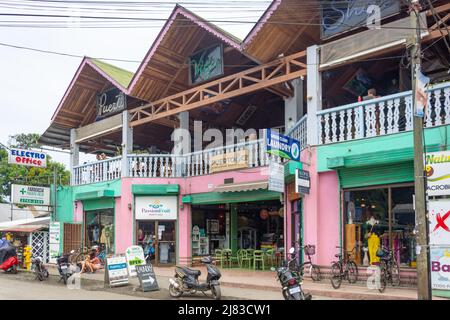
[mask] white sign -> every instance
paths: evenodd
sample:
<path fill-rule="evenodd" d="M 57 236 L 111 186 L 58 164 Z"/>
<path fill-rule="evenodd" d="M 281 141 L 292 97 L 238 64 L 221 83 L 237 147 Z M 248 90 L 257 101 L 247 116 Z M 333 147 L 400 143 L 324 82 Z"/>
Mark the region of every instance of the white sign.
<path fill-rule="evenodd" d="M 8 161 L 9 164 L 13 164 L 46 168 L 47 162 L 47 156 L 45 153 L 34 151 L 25 150 L 13 148 L 9 150 Z"/>
<path fill-rule="evenodd" d="M 430 245 L 439 245 L 450 246 L 450 200 L 447 199 L 439 201 L 440 200 L 429 201 L 429 217 L 430 225 L 429 229 L 430 235 Z"/>
<path fill-rule="evenodd" d="M 309 194 L 310 186 L 310 179 L 309 172 L 304 170 L 296 169 L 295 176 L 295 191 L 296 193 Z"/>
<path fill-rule="evenodd" d="M 56 259 L 60 254 L 60 222 L 51 222 L 49 226 L 49 243 L 50 263 L 56 263 Z"/>
<path fill-rule="evenodd" d="M 271 160 L 269 164 L 269 179 L 268 190 L 284 193 L 284 165 L 277 162 Z"/>
<path fill-rule="evenodd" d="M 135 218 L 138 220 L 177 220 L 177 196 L 139 196 L 135 198 L 136 207 L 135 212 Z"/>
<path fill-rule="evenodd" d="M 128 274 L 127 261 L 125 255 L 113 255 L 106 258 L 107 262 L 107 273 L 109 280 L 109 284 L 112 286 L 117 285 L 128 284 L 129 280 L 128 279 Z"/>
<path fill-rule="evenodd" d="M 11 187 L 11 200 L 13 204 L 31 205 L 46 206 L 50 205 L 50 188 L 46 187 L 29 186 L 23 185 L 19 185 L 13 184 Z"/>
<path fill-rule="evenodd" d="M 425 167 L 427 178 L 427 192 L 428 196 L 450 195 L 450 151 L 442 151 L 440 152 L 426 153 L 425 163 Z"/>
<path fill-rule="evenodd" d="M 439 290 L 450 290 L 450 246 L 447 247 L 431 248 L 430 253 L 430 263 L 432 288 Z"/>
<path fill-rule="evenodd" d="M 428 94 L 426 88 L 430 80 L 431 79 L 427 77 L 421 73 L 419 64 L 416 67 L 416 93 L 415 97 L 416 103 L 415 116 L 417 116 L 423 118 L 424 116 L 428 101 Z"/>
<path fill-rule="evenodd" d="M 131 277 L 136 276 L 137 276 L 136 267 L 138 265 L 145 265 L 146 263 L 144 254 L 143 250 L 141 246 L 131 246 L 127 248 L 126 252 L 126 256 L 129 274 Z"/>

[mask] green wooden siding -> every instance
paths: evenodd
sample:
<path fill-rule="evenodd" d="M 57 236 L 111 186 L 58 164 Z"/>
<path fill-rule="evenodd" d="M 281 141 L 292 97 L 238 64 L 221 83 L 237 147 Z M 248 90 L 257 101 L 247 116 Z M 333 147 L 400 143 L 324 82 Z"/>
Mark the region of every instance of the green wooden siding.
<path fill-rule="evenodd" d="M 342 188 L 348 188 L 369 186 L 376 185 L 409 182 L 414 180 L 414 168 L 412 161 L 394 163 L 376 166 L 344 168 L 337 170 Z"/>

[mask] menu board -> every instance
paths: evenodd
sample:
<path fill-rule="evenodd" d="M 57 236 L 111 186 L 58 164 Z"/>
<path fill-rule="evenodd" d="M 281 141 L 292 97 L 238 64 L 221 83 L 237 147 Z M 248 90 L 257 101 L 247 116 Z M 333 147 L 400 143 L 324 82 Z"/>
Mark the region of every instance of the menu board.
<path fill-rule="evenodd" d="M 137 265 L 136 268 L 137 275 L 142 289 L 145 292 L 150 291 L 154 291 L 159 290 L 159 288 L 152 264 L 148 264 L 146 265 Z"/>
<path fill-rule="evenodd" d="M 110 286 L 124 285 L 129 283 L 129 278 L 128 274 L 127 261 L 125 255 L 109 255 L 106 260 L 106 268 L 105 277 L 108 279 L 105 279 L 105 283 L 109 283 Z"/>

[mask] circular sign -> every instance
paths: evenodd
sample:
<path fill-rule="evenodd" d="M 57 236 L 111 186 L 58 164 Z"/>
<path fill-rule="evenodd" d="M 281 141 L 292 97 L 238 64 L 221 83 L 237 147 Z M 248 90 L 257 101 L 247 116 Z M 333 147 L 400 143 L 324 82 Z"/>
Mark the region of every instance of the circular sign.
<path fill-rule="evenodd" d="M 299 159 L 300 155 L 300 147 L 298 143 L 293 143 L 291 149 L 291 153 L 292 157 L 296 160 L 297 159 Z"/>

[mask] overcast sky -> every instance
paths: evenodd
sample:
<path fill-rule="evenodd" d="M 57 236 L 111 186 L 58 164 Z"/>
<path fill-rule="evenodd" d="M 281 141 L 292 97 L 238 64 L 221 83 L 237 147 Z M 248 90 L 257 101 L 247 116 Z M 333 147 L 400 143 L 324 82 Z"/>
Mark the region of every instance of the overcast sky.
<path fill-rule="evenodd" d="M 167 19 L 175 5 L 175 1 L 163 1 L 147 0 L 148 4 L 137 4 L 140 0 L 134 0 L 129 4 L 124 5 L 124 0 L 112 5 L 93 5 L 91 0 L 84 3 L 80 1 L 33 1 L 21 0 L 15 1 L 1 0 L 0 5 L 0 13 L 10 13 L 16 16 L 0 16 L 0 43 L 76 55 L 141 61 L 150 47 L 165 21 L 133 21 L 119 22 L 134 28 L 104 28 L 107 24 L 117 26 L 118 22 L 107 22 L 98 19 L 91 21 L 84 19 L 80 26 L 97 25 L 103 28 L 70 28 L 66 26 L 77 26 L 78 19 L 28 16 L 19 16 L 15 14 L 50 15 L 67 15 L 125 17 L 142 17 L 156 19 Z M 0 142 L 7 144 L 9 135 L 20 133 L 43 133 L 49 125 L 51 117 L 83 58 L 62 56 L 8 47 L 0 44 L 0 115 Z M 178 2 L 208 20 L 235 20 L 256 22 L 271 2 L 262 0 L 210 0 L 206 1 L 196 0 L 187 0 Z M 243 40 L 253 25 L 249 23 L 215 23 Z M 135 72 L 140 63 L 106 61 L 110 63 Z M 47 152 L 56 160 L 64 163 L 68 167 L 69 155 L 61 153 Z M 87 157 L 81 157 L 80 161 L 86 161 Z M 23 28 L 24 23 L 32 26 Z M 82 9 L 75 10 L 75 5 Z"/>

